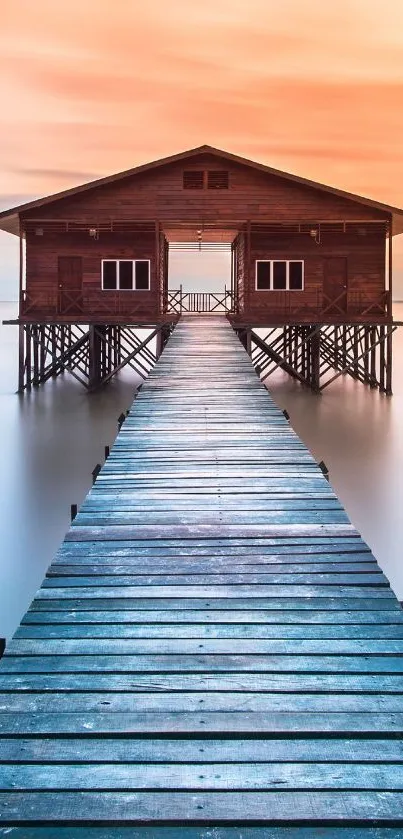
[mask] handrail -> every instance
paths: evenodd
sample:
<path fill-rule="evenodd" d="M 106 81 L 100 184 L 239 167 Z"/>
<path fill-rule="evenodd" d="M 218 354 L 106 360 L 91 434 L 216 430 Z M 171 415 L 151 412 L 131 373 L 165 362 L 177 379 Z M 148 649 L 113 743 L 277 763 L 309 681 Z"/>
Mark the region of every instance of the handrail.
<path fill-rule="evenodd" d="M 234 311 L 234 294 L 226 288 L 224 292 L 183 292 L 182 287 L 178 289 L 172 290 L 168 290 L 167 297 L 167 312 L 178 313 L 215 313 L 220 314 Z"/>
<path fill-rule="evenodd" d="M 388 317 L 391 313 L 391 296 L 388 290 L 380 292 L 374 297 L 365 291 L 349 288 L 332 299 L 320 289 L 301 291 L 276 290 L 253 296 L 248 314 L 274 314 L 279 317 L 294 318 L 310 315 L 315 319 L 349 316 L 369 318 L 374 317 Z M 24 290 L 21 299 L 21 315 L 35 315 L 39 312 L 43 316 L 67 315 L 68 317 L 90 315 L 133 315 L 148 308 L 145 302 L 133 296 L 128 297 L 118 291 L 105 293 L 100 290 L 84 288 L 78 292 L 57 289 L 53 292 Z M 183 313 L 235 314 L 239 309 L 237 295 L 231 290 L 208 292 L 185 292 L 180 288 L 166 291 L 164 299 L 164 313 L 179 315 Z"/>
<path fill-rule="evenodd" d="M 53 294 L 42 292 L 33 292 L 23 291 L 21 299 L 21 314 L 26 315 L 39 313 L 50 316 L 65 315 L 70 317 L 97 314 L 107 317 L 107 315 L 133 315 L 145 309 L 144 301 L 140 301 L 132 297 L 129 299 L 118 292 L 108 292 L 106 296 L 102 291 L 84 290 L 77 292 L 71 292 L 64 290 L 58 290 Z"/>

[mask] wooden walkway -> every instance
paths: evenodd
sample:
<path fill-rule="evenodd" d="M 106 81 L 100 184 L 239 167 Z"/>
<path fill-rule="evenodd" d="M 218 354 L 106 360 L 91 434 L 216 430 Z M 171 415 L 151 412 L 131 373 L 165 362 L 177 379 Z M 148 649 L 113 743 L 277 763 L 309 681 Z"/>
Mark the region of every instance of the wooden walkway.
<path fill-rule="evenodd" d="M 136 400 L 108 458 L 0 665 L 0 836 L 15 839 L 325 839 L 396 839 L 403 836 L 403 656 L 403 613 L 376 561 L 348 518 L 314 460 L 258 380 L 247 355 L 224 318 L 182 319 Z"/>

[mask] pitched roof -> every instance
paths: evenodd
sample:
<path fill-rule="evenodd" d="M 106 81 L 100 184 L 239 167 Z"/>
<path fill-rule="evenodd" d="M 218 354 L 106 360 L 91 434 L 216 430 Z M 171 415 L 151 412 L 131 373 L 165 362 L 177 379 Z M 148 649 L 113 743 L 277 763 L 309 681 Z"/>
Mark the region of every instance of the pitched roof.
<path fill-rule="evenodd" d="M 128 170 L 102 178 L 32 201 L 22 204 L 0 213 L 0 229 L 19 235 L 19 214 L 29 210 L 41 207 L 67 197 L 72 197 L 92 189 L 117 182 L 124 179 L 174 163 L 188 160 L 201 154 L 209 154 L 239 164 L 248 166 L 264 173 L 277 176 L 289 181 L 325 192 L 329 194 L 353 201 L 391 215 L 393 219 L 393 234 L 403 233 L 403 210 L 386 204 L 279 170 L 234 154 L 206 145 L 202 146 L 138 166 Z"/>

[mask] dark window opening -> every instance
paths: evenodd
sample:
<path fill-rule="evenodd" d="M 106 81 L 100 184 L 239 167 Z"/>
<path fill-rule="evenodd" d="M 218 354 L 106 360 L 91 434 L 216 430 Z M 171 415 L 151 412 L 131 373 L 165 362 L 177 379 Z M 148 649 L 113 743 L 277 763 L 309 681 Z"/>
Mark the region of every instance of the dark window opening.
<path fill-rule="evenodd" d="M 208 178 L 208 189 L 229 189 L 229 172 L 220 170 L 212 170 L 207 172 Z"/>
<path fill-rule="evenodd" d="M 189 170 L 183 172 L 183 189 L 203 189 L 204 183 L 204 172 L 201 170 Z"/>
<path fill-rule="evenodd" d="M 290 290 L 303 290 L 303 263 L 300 261 L 290 261 L 289 266 L 289 286 Z"/>
<path fill-rule="evenodd" d="M 150 282 L 150 264 L 148 260 L 137 260 L 135 264 L 135 286 L 136 290 L 149 290 Z"/>
<path fill-rule="evenodd" d="M 150 290 L 150 260 L 102 260 L 102 290 Z"/>
<path fill-rule="evenodd" d="M 129 290 L 133 289 L 133 262 L 128 260 L 121 260 L 119 263 L 119 288 L 122 290 Z"/>
<path fill-rule="evenodd" d="M 271 286 L 271 280 L 270 261 L 257 261 L 257 290 L 270 290 Z"/>
<path fill-rule="evenodd" d="M 285 290 L 287 291 L 304 289 L 304 264 L 303 260 L 256 260 L 256 290 Z"/>
<path fill-rule="evenodd" d="M 102 265 L 102 271 L 103 289 L 108 290 L 116 290 L 117 286 L 117 264 L 116 260 L 112 260 L 108 261 L 104 261 Z"/>
<path fill-rule="evenodd" d="M 273 290 L 285 290 L 287 287 L 287 265 L 285 261 L 273 261 Z"/>

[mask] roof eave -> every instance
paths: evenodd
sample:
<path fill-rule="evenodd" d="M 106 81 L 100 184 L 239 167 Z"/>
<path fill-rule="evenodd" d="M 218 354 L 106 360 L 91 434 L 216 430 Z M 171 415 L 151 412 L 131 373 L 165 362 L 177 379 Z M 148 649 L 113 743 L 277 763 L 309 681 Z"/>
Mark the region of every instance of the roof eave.
<path fill-rule="evenodd" d="M 14 211 L 6 215 L 3 220 L 0 213 L 0 230 L 11 234 L 19 236 L 20 234 L 20 221 L 18 212 Z"/>
<path fill-rule="evenodd" d="M 203 145 L 192 149 L 135 167 L 131 169 L 89 182 L 9 209 L 0 213 L 0 229 L 18 235 L 19 231 L 19 215 L 24 212 L 68 198 L 89 190 L 108 185 L 126 178 L 194 157 L 201 154 L 211 154 L 257 170 L 263 173 L 280 177 L 297 184 L 343 198 L 379 211 L 389 218 L 393 217 L 393 236 L 403 232 L 403 210 L 380 202 L 323 184 L 318 183 L 299 176 L 269 167 L 263 164 L 207 145 Z"/>

